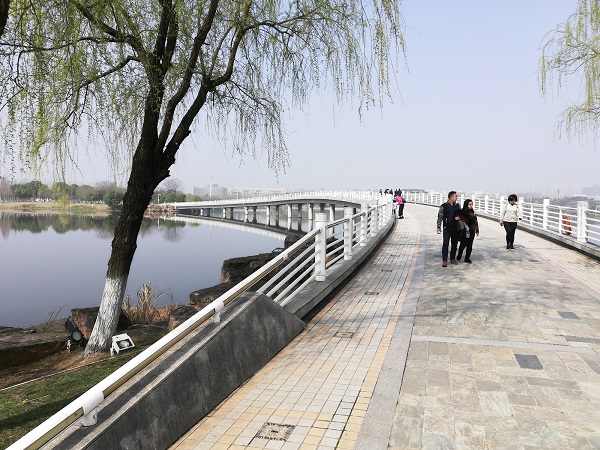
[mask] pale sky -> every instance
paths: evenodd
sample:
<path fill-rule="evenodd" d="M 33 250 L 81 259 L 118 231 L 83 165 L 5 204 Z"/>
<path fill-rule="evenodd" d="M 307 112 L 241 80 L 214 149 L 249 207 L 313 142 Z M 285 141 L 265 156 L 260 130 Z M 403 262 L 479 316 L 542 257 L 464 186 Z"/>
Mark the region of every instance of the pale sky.
<path fill-rule="evenodd" d="M 538 62 L 541 54 L 540 47 L 545 34 L 567 19 L 576 7 L 576 0 L 502 0 L 492 1 L 404 0 L 402 9 L 406 27 L 407 65 L 396 75 L 393 102 L 369 112 L 360 123 L 355 105 L 346 104 L 334 120 L 330 92 L 314 97 L 307 114 L 292 111 L 286 112 L 292 119 L 287 125 L 291 167 L 277 178 L 267 167 L 266 154 L 254 159 L 231 156 L 231 150 L 206 137 L 201 128 L 185 143 L 170 173 L 184 183 L 186 193 L 211 181 L 226 187 L 345 189 L 413 188 L 507 193 L 532 191 L 567 194 L 578 192 L 581 187 L 599 184 L 600 153 L 591 135 L 583 141 L 558 137 L 555 125 L 564 106 L 578 99 L 580 87 L 575 79 L 558 95 L 542 98 L 538 83 Z M 94 167 L 70 182 L 92 184 L 109 178 L 105 162 L 95 160 Z"/>

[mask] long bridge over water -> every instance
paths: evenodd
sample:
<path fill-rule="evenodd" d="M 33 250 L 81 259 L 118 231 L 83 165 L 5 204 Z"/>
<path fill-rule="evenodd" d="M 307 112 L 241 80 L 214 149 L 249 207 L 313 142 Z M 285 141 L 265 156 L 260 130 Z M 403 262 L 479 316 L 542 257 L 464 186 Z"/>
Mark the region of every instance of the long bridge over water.
<path fill-rule="evenodd" d="M 440 238 L 435 232 L 436 208 L 443 200 L 442 194 L 408 194 L 404 220 L 393 219 L 388 198 L 342 198 L 338 195 L 322 196 L 313 205 L 312 224 L 293 269 L 282 270 L 285 282 L 275 278 L 238 305 L 227 296 L 210 307 L 212 315 L 221 315 L 221 322 L 192 333 L 113 391 L 100 407 L 87 397 L 81 406 L 87 414 L 98 414 L 97 423 L 85 428 L 71 427 L 47 446 L 59 448 L 241 448 L 362 448 L 366 449 L 407 448 L 600 448 L 600 267 L 597 243 L 600 222 L 596 213 L 582 206 L 572 209 L 543 204 L 522 204 L 525 224 L 516 231 L 515 250 L 505 250 L 503 231 L 495 219 L 504 199 L 475 198 L 475 209 L 480 212 L 481 235 L 475 241 L 471 264 L 441 267 Z M 250 358 L 254 332 L 269 333 L 283 328 L 291 340 L 260 365 Z M 337 277 L 346 280 L 330 291 L 327 301 L 307 314 L 299 312 L 306 326 L 294 322 L 295 303 L 306 301 L 305 295 Z M 194 418 L 202 404 L 243 366 L 252 366 L 250 374 L 200 418 Z M 340 268 L 358 258 L 376 241 L 372 255 L 362 260 L 359 269 L 339 276 Z M 210 344 L 200 335 L 208 333 L 213 341 L 230 332 L 219 348 L 202 353 Z M 169 398 L 160 388 L 175 379 L 179 390 Z M 344 219 L 330 220 L 329 204 L 344 210 Z M 187 430 L 166 444 L 163 431 Z M 280 204 L 300 204 L 308 216 L 310 198 Z M 240 348 L 231 344 L 237 332 L 242 335 Z M 293 262 L 295 253 L 285 253 L 281 260 Z M 218 216 L 219 205 L 211 204 L 211 217 Z M 298 278 L 297 289 L 282 293 Z M 240 309 L 249 314 L 236 322 Z M 250 201 L 238 208 L 260 206 Z M 259 303 L 260 314 L 248 312 Z M 26 448 L 24 440 L 14 448 Z"/>

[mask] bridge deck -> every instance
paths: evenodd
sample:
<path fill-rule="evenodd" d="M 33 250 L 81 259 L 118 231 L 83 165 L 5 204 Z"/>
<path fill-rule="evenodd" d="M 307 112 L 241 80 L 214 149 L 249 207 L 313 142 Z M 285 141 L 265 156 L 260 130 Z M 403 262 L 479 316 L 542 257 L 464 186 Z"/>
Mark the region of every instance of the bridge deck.
<path fill-rule="evenodd" d="M 480 218 L 481 236 L 475 240 L 472 263 L 442 268 L 440 253 L 441 238 L 435 234 L 435 208 L 408 204 L 403 219 L 374 257 L 311 322 L 303 334 L 174 445 L 174 449 L 229 449 L 254 448 L 284 449 L 487 448 L 526 449 L 600 448 L 600 263 L 518 230 L 514 251 L 505 250 L 503 229 L 494 222 Z"/>

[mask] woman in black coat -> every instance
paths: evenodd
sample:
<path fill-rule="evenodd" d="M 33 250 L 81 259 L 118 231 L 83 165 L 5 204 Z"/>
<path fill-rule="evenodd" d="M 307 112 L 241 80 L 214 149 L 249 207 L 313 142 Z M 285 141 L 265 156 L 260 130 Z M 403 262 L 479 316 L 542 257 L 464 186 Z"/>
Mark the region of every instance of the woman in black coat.
<path fill-rule="evenodd" d="M 478 223 L 475 211 L 473 209 L 473 201 L 470 199 L 466 199 L 461 210 L 456 213 L 460 220 L 456 221 L 458 229 L 460 244 L 457 256 L 457 260 L 461 260 L 463 252 L 466 248 L 464 263 L 472 263 L 470 256 L 471 255 L 474 238 L 479 235 L 479 230 Z"/>

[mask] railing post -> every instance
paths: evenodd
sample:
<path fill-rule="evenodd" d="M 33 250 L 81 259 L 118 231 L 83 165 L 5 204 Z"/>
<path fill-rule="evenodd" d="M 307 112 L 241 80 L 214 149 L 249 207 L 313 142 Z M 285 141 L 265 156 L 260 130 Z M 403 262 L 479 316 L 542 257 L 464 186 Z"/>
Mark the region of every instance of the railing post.
<path fill-rule="evenodd" d="M 351 260 L 353 255 L 352 248 L 353 239 L 354 233 L 354 222 L 352 217 L 354 213 L 354 208 L 350 207 L 344 207 L 344 217 L 346 221 L 344 223 L 344 260 Z"/>
<path fill-rule="evenodd" d="M 548 208 L 550 201 L 549 199 L 543 199 L 543 203 L 542 222 L 542 228 L 543 230 L 547 230 L 548 226 Z"/>
<path fill-rule="evenodd" d="M 586 233 L 586 229 L 587 225 L 586 220 L 586 210 L 589 205 L 587 201 L 578 201 L 577 204 L 577 241 L 580 243 L 587 243 Z"/>
<path fill-rule="evenodd" d="M 361 225 L 360 246 L 362 247 L 366 246 L 368 237 L 367 235 L 368 229 L 368 204 L 364 203 L 362 203 L 360 209 L 361 207 L 361 212 L 365 214 L 361 217 Z"/>
<path fill-rule="evenodd" d="M 332 203 L 330 204 L 329 205 L 329 221 L 332 222 L 335 220 L 335 205 L 336 204 Z M 333 236 L 334 232 L 333 226 L 329 231 L 330 236 Z"/>
<path fill-rule="evenodd" d="M 563 227 L 563 217 L 562 208 L 563 207 L 559 206 L 558 211 L 558 231 L 559 235 L 562 235 L 564 230 Z"/>
<path fill-rule="evenodd" d="M 327 213 L 315 213 L 315 227 L 322 231 L 315 237 L 315 281 L 326 281 L 326 237 Z"/>
<path fill-rule="evenodd" d="M 378 209 L 376 205 L 372 212 L 371 221 L 371 232 L 370 236 L 372 237 L 376 236 L 378 229 L 379 224 L 378 222 L 379 218 Z"/>
<path fill-rule="evenodd" d="M 489 211 L 489 195 L 486 194 L 485 196 L 484 203 L 484 212 L 487 214 Z"/>
<path fill-rule="evenodd" d="M 523 221 L 525 216 L 524 213 L 524 202 L 523 198 L 520 198 L 518 201 L 518 206 L 521 216 L 523 219 Z"/>

